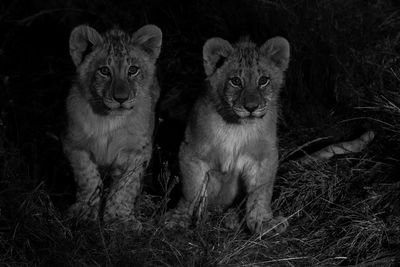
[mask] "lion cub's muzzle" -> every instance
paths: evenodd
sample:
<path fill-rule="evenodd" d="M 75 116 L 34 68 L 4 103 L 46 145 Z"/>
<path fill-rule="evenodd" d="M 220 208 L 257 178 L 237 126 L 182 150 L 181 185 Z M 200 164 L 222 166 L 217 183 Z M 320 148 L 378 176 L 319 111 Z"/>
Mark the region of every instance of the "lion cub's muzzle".
<path fill-rule="evenodd" d="M 235 112 L 239 117 L 244 118 L 260 118 L 264 116 L 267 110 L 266 104 L 265 102 L 260 100 L 260 98 L 255 95 L 251 94 L 245 94 L 240 101 L 240 103 L 237 103 L 233 108 Z"/>
<path fill-rule="evenodd" d="M 112 97 L 105 97 L 104 96 L 103 101 L 106 107 L 112 110 L 117 109 L 132 109 L 134 105 L 135 100 L 135 96 L 132 92 L 126 93 L 128 94 L 114 93 L 113 92 Z"/>
<path fill-rule="evenodd" d="M 236 114 L 241 118 L 250 118 L 248 119 L 257 118 L 261 118 L 265 115 L 267 111 L 267 107 L 265 106 L 261 107 L 257 106 L 256 108 L 253 107 L 249 109 L 245 107 L 234 107 L 233 109 Z"/>

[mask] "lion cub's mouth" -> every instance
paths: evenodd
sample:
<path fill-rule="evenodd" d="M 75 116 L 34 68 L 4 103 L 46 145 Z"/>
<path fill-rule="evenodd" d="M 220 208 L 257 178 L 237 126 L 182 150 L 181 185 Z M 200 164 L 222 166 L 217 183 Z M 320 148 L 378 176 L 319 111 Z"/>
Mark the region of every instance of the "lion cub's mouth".
<path fill-rule="evenodd" d="M 133 108 L 135 100 L 134 98 L 126 101 L 122 103 L 120 103 L 114 100 L 106 98 L 104 98 L 103 101 L 105 107 L 111 111 L 124 112 L 122 111 L 130 110 Z"/>
<path fill-rule="evenodd" d="M 245 119 L 252 119 L 263 118 L 267 111 L 266 105 L 265 107 L 261 108 L 251 112 L 243 108 L 238 108 L 234 107 L 233 109 L 234 111 L 240 118 Z"/>

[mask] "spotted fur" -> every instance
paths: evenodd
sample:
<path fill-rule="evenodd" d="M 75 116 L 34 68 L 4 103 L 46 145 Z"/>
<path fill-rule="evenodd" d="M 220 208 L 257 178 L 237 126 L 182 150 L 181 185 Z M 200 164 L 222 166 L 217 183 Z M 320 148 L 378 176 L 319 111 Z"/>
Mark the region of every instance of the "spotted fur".
<path fill-rule="evenodd" d="M 205 95 L 198 99 L 186 129 L 185 140 L 181 145 L 179 155 L 183 195 L 176 210 L 167 215 L 166 224 L 171 227 L 176 225 L 187 226 L 192 222 L 193 216 L 197 216 L 198 209 L 204 205 L 198 202 L 207 202 L 208 206 L 216 206 L 227 209 L 244 193 L 247 226 L 255 233 L 265 233 L 270 227 L 282 232 L 288 224 L 283 217 L 273 217 L 270 203 L 278 162 L 278 155 L 276 131 L 278 96 L 283 82 L 284 72 L 288 66 L 289 58 L 289 43 L 283 38 L 277 37 L 269 40 L 260 47 L 245 39 L 232 46 L 228 41 L 218 38 L 212 38 L 205 43 L 203 50 L 204 65 L 208 85 Z M 206 191 L 202 189 L 206 183 Z"/>
<path fill-rule="evenodd" d="M 120 221 L 133 228 L 140 228 L 140 223 L 136 220 L 133 210 L 135 200 L 140 192 L 143 173 L 151 157 L 154 122 L 154 108 L 159 95 L 159 88 L 155 74 L 155 64 L 160 52 L 162 37 L 160 29 L 153 25 L 146 25 L 131 35 L 117 29 L 111 30 L 102 35 L 89 26 L 79 26 L 72 31 L 70 38 L 70 53 L 77 70 L 76 79 L 67 98 L 67 111 L 69 119 L 68 131 L 64 141 L 64 150 L 71 164 L 77 185 L 76 203 L 70 209 L 72 215 L 87 220 L 97 220 L 103 198 L 105 203 L 103 218 L 106 223 Z M 111 171 L 111 185 L 106 196 L 103 186 L 103 178 L 100 172 L 101 166 Z"/>

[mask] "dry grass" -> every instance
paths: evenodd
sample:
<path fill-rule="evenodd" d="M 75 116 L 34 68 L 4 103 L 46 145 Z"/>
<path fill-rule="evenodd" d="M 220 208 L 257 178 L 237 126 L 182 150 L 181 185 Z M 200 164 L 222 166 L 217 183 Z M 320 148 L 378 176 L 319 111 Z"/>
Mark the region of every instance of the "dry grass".
<path fill-rule="evenodd" d="M 285 234 L 263 237 L 252 235 L 243 227 L 236 231 L 223 228 L 222 214 L 211 213 L 208 220 L 192 229 L 165 230 L 159 222 L 166 211 L 177 199 L 176 153 L 188 108 L 200 89 L 203 76 L 201 61 L 201 46 L 206 39 L 216 34 L 233 39 L 237 29 L 234 22 L 224 23 L 231 18 L 242 22 L 238 15 L 245 10 L 232 5 L 221 11 L 224 1 L 173 1 L 173 5 L 154 0 L 150 3 L 123 1 L 114 4 L 102 1 L 33 1 L 29 3 L 16 0 L 0 4 L 0 79 L 0 266 L 397 266 L 400 261 L 400 193 L 399 167 L 400 155 L 400 19 L 399 6 L 396 1 L 331 1 L 253 1 L 250 7 L 259 11 L 254 18 L 259 21 L 262 12 L 267 12 L 269 23 L 276 21 L 259 39 L 280 33 L 290 39 L 293 55 L 286 85 L 282 93 L 282 113 L 279 131 L 282 160 L 275 188 L 273 208 L 277 213 L 288 217 L 290 226 Z M 154 165 L 149 176 L 153 176 L 153 185 L 143 193 L 137 209 L 144 228 L 141 233 L 112 229 L 99 223 L 85 224 L 65 219 L 64 212 L 74 199 L 74 187 L 68 165 L 62 153 L 59 138 L 63 124 L 63 103 L 72 75 L 72 64 L 68 56 L 67 41 L 70 28 L 85 21 L 103 30 L 117 22 L 130 29 L 147 22 L 157 23 L 164 30 L 164 43 L 160 67 L 160 79 L 164 92 L 159 114 L 161 118 L 157 132 Z M 332 142 L 352 139 L 368 128 L 378 133 L 373 143 L 361 153 L 335 157 L 326 161 L 307 164 L 296 161 L 303 144 L 308 144 L 304 150 L 308 153 Z"/>
<path fill-rule="evenodd" d="M 8 197 L 6 203 L 2 203 L 2 233 L 0 238 L 1 263 L 10 266 L 92 266 L 98 265 L 119 266 L 239 266 L 269 265 L 274 266 L 320 266 L 371 263 L 393 266 L 400 239 L 399 218 L 393 210 L 392 206 L 399 198 L 400 184 L 387 183 L 367 185 L 368 176 L 381 166 L 365 152 L 355 157 L 346 157 L 315 165 L 301 165 L 295 162 L 286 164 L 281 170 L 276 189 L 278 195 L 274 202 L 274 208 L 289 217 L 290 229 L 282 235 L 262 237 L 250 234 L 243 229 L 236 231 L 227 230 L 223 227 L 221 214 L 212 214 L 208 221 L 204 222 L 194 229 L 173 231 L 165 229 L 157 223 L 164 211 L 159 208 L 165 206 L 164 200 L 145 194 L 141 197 L 139 209 L 144 226 L 141 233 L 114 230 L 98 224 L 85 225 L 66 220 L 56 209 L 42 185 L 26 193 L 22 193 L 16 198 Z"/>

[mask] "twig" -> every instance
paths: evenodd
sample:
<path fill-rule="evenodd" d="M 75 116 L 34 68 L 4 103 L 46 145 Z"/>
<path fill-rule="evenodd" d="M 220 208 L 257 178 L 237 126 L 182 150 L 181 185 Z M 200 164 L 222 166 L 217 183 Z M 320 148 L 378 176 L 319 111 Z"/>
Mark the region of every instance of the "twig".
<path fill-rule="evenodd" d="M 312 144 L 323 140 L 326 140 L 333 137 L 330 136 L 328 137 L 321 137 L 308 142 L 304 144 L 292 151 L 282 156 L 279 161 L 281 163 L 283 162 L 292 155 L 300 151 L 303 151 L 304 148 L 307 147 Z"/>
<path fill-rule="evenodd" d="M 91 14 L 96 15 L 95 13 L 90 12 L 87 10 L 71 8 L 61 8 L 57 9 L 52 9 L 42 10 L 34 14 L 23 19 L 17 20 L 17 23 L 21 25 L 31 26 L 29 25 L 36 19 L 41 16 L 53 13 L 66 11 L 79 12 Z"/>
<path fill-rule="evenodd" d="M 345 142 L 341 142 L 336 144 L 330 145 L 320 150 L 309 155 L 307 155 L 297 160 L 303 164 L 309 163 L 315 161 L 326 160 L 336 155 L 351 153 L 356 153 L 360 152 L 369 144 L 374 140 L 375 134 L 373 131 L 367 131 L 359 137 L 353 140 Z"/>

